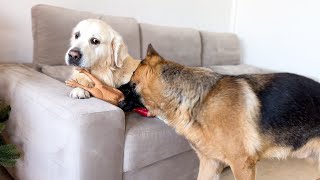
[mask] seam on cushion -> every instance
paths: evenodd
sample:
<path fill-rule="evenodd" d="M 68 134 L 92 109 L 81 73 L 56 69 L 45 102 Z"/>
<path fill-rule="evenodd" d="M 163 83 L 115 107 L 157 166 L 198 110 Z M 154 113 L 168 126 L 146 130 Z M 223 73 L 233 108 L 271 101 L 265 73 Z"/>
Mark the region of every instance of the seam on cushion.
<path fill-rule="evenodd" d="M 35 16 L 38 17 L 38 9 L 36 9 L 40 6 L 39 5 L 33 6 L 31 11 L 32 21 L 34 24 L 34 29 L 32 29 L 33 31 L 33 55 L 32 60 L 33 58 L 32 62 L 34 63 L 38 63 L 38 60 L 35 60 L 35 55 L 39 54 L 37 52 L 37 48 L 34 48 L 38 46 L 38 27 L 39 29 L 38 24 L 39 24 L 38 22 L 38 18 L 35 18 Z"/>
<path fill-rule="evenodd" d="M 231 34 L 234 36 L 235 36 L 237 42 L 238 48 L 237 46 L 238 51 L 237 49 L 238 53 L 238 58 L 239 58 L 235 64 L 235 65 L 239 65 L 243 63 L 242 52 L 241 43 L 240 38 L 235 34 Z"/>
<path fill-rule="evenodd" d="M 86 113 L 77 114 L 81 116 L 87 115 L 96 114 L 104 113 L 109 112 L 107 113 L 112 112 L 120 112 L 120 114 L 122 110 L 120 109 L 114 109 L 112 110 L 98 111 L 94 112 Z"/>
<path fill-rule="evenodd" d="M 142 167 L 138 167 L 138 168 L 125 171 L 123 172 L 126 173 L 132 171 L 137 171 L 141 169 L 145 168 L 154 164 L 168 159 L 181 154 L 190 151 L 190 152 L 194 150 L 190 147 L 190 149 L 182 151 L 183 152 L 175 153 L 172 155 L 163 159 L 161 159 L 157 161 L 153 162 Z"/>
<path fill-rule="evenodd" d="M 142 36 L 142 32 L 141 25 L 139 22 L 139 36 L 140 50 L 140 58 L 142 61 L 143 57 L 142 58 L 143 55 L 143 51 Z"/>
<path fill-rule="evenodd" d="M 131 137 L 135 136 L 139 136 L 144 135 L 150 133 L 158 132 L 161 131 L 165 132 L 169 132 L 169 130 L 168 129 L 162 130 L 164 129 L 153 129 L 155 130 L 151 130 L 138 133 L 134 134 L 126 134 L 126 136 L 133 136 Z M 172 130 L 174 130 L 173 128 Z"/>
<path fill-rule="evenodd" d="M 201 66 L 204 66 L 203 60 L 204 62 L 203 57 L 204 59 L 203 51 L 204 53 L 204 43 L 203 36 L 201 31 L 197 31 L 199 32 L 200 40 L 200 46 L 201 44 L 200 51 L 200 59 L 201 63 L 200 61 Z"/>

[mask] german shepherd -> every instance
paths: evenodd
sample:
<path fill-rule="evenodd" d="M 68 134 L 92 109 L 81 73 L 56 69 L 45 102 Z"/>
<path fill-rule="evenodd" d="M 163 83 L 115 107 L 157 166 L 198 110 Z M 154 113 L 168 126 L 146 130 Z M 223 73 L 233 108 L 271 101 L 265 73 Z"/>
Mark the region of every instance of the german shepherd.
<path fill-rule="evenodd" d="M 158 117 L 175 129 L 177 133 L 185 136 L 199 157 L 200 161 L 198 180 L 207 180 L 218 179 L 225 164 L 229 165 L 234 175 L 237 180 L 255 180 L 256 163 L 262 158 L 275 158 L 284 159 L 288 157 L 309 158 L 316 160 L 319 164 L 320 156 L 320 84 L 313 80 L 295 74 L 281 73 L 258 75 L 248 75 L 232 76 L 219 74 L 205 68 L 187 67 L 164 59 L 149 45 L 146 57 L 140 64 L 131 78 L 131 82 L 144 105 L 148 108 L 150 112 Z"/>

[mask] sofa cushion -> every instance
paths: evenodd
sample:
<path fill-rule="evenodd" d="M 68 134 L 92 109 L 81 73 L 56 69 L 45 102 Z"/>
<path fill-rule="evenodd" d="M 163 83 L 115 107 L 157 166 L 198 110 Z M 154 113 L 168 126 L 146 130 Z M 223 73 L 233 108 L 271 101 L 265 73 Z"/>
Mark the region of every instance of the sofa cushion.
<path fill-rule="evenodd" d="M 229 75 L 233 75 L 250 74 L 262 74 L 269 73 L 273 73 L 275 72 L 270 70 L 259 68 L 254 66 L 243 64 L 239 64 L 241 65 L 228 65 L 212 66 L 208 66 L 206 67 L 220 74 Z"/>
<path fill-rule="evenodd" d="M 73 66 L 59 65 L 54 66 L 46 65 L 42 65 L 40 69 L 40 71 L 46 75 L 62 82 L 64 82 L 70 78 L 74 69 L 74 67 Z"/>
<path fill-rule="evenodd" d="M 157 118 L 151 118 L 143 117 L 136 113 L 127 113 L 126 116 L 126 130 L 125 141 L 124 158 L 123 171 L 125 172 L 144 167 L 153 163 L 181 153 L 190 150 L 191 148 L 185 138 L 176 134 L 176 133 L 173 129 L 169 127 L 163 122 Z"/>
<path fill-rule="evenodd" d="M 273 71 L 256 67 L 254 66 L 243 64 L 239 64 L 241 65 L 224 65 L 210 66 L 206 66 L 206 68 L 213 70 L 218 73 L 223 74 L 230 75 L 251 74 L 271 73 Z M 62 65 L 52 65 L 54 66 L 48 65 L 40 65 L 38 66 L 40 70 L 40 71 L 48 76 L 49 76 L 62 82 L 63 82 L 68 79 L 73 71 L 74 67 L 70 66 Z"/>
<path fill-rule="evenodd" d="M 69 47 L 69 42 L 72 30 L 78 22 L 85 19 L 92 18 L 100 19 L 108 23 L 113 28 L 122 35 L 123 38 L 128 47 L 130 55 L 136 58 L 140 58 L 140 41 L 139 26 L 135 19 L 131 18 L 117 17 L 91 13 L 50 6 L 44 5 L 37 5 L 32 8 L 32 24 L 34 44 L 34 55 L 33 62 L 37 63 L 55 65 L 60 65 L 65 64 L 64 57 L 66 52 Z"/>
<path fill-rule="evenodd" d="M 140 24 L 141 29 L 142 47 L 142 60 L 145 56 L 148 44 L 152 44 L 153 46 L 164 58 L 173 60 L 184 65 L 195 66 L 201 66 L 201 41 L 199 31 L 193 29 L 187 28 L 179 28 L 173 27 L 159 26 L 147 24 Z"/>
<path fill-rule="evenodd" d="M 203 50 L 202 55 L 202 66 L 219 65 L 233 65 L 240 64 L 240 45 L 239 40 L 235 34 L 227 33 L 215 33 L 211 32 L 201 31 L 202 46 Z"/>
<path fill-rule="evenodd" d="M 199 166 L 199 160 L 196 154 L 192 149 L 188 151 L 184 152 L 177 155 L 157 162 L 145 167 L 135 170 L 130 171 L 123 173 L 123 180 L 196 180 L 197 178 Z"/>

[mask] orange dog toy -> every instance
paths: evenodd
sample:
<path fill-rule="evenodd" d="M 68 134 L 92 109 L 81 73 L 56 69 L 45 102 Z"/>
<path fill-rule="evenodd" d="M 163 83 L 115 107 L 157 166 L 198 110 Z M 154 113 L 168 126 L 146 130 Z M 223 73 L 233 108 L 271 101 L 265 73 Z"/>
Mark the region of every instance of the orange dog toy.
<path fill-rule="evenodd" d="M 77 87 L 81 88 L 88 91 L 93 96 L 100 99 L 108 102 L 114 105 L 119 106 L 119 103 L 125 99 L 125 97 L 123 93 L 119 90 L 115 88 L 105 85 L 88 71 L 84 69 L 78 68 L 76 70 L 84 74 L 88 77 L 93 81 L 95 85 L 91 88 L 80 84 L 77 81 L 73 80 L 69 80 L 65 81 L 66 85 L 74 88 Z M 146 108 L 142 107 L 139 107 L 132 110 L 143 116 L 149 117 L 153 117 Z"/>
<path fill-rule="evenodd" d="M 65 81 L 66 85 L 74 88 L 77 87 L 79 87 L 90 92 L 91 95 L 97 98 L 101 99 L 110 103 L 114 105 L 118 106 L 119 102 L 123 100 L 125 98 L 122 92 L 119 90 L 115 88 L 102 84 L 102 82 L 95 77 L 86 70 L 84 69 L 75 69 L 77 70 L 81 73 L 82 73 L 89 77 L 94 83 L 94 87 L 90 88 L 91 87 L 84 86 L 80 84 L 74 80 L 69 80 Z"/>

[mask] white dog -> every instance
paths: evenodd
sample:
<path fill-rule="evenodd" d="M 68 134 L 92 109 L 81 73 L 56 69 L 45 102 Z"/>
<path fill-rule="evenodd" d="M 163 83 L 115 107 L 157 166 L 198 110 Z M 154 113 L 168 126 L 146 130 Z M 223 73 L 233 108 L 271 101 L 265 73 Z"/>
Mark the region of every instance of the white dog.
<path fill-rule="evenodd" d="M 104 21 L 96 19 L 90 19 L 79 22 L 73 30 L 71 41 L 71 46 L 65 56 L 66 64 L 89 69 L 91 73 L 107 85 L 114 87 L 118 87 L 124 84 L 128 83 L 133 73 L 141 61 L 131 57 L 128 53 L 127 47 L 123 41 L 122 37 L 108 25 Z M 74 71 L 71 78 L 77 81 L 84 86 L 93 86 L 93 82 L 83 74 L 78 73 L 78 71 Z M 75 98 L 90 98 L 90 93 L 80 88 L 75 88 L 70 92 L 70 97 Z"/>

